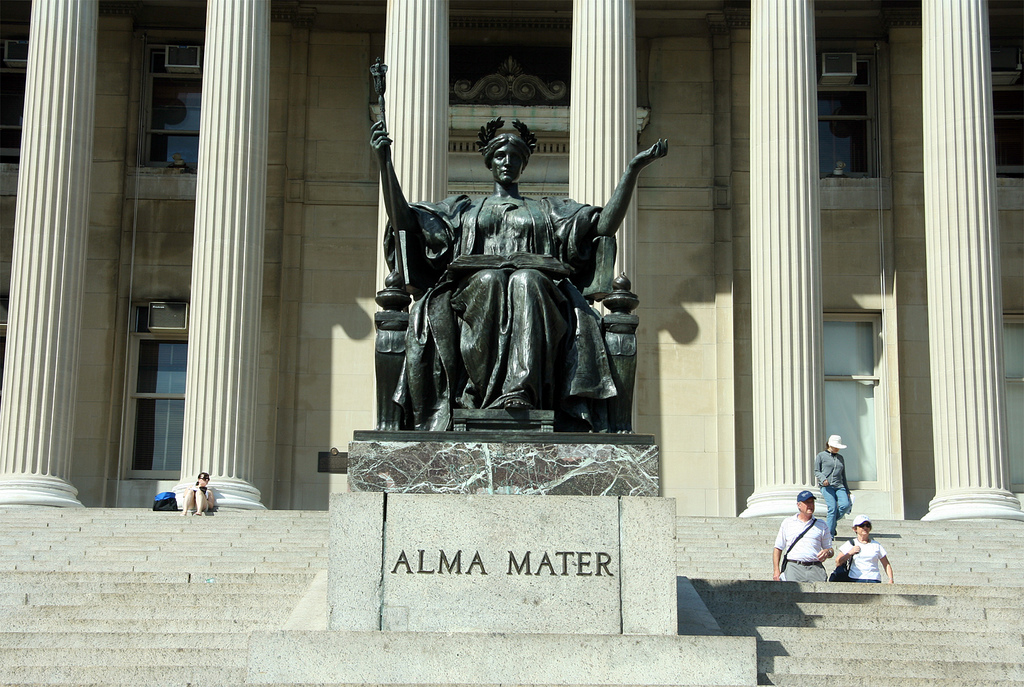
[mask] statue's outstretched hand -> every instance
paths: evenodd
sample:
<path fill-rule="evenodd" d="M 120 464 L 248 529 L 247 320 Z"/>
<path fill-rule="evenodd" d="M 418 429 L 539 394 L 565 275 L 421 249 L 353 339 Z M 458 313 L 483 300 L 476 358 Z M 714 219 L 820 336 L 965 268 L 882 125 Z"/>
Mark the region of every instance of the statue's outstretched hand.
<path fill-rule="evenodd" d="M 371 146 L 376 154 L 380 162 L 383 163 L 389 160 L 392 141 L 389 135 L 384 121 L 378 121 L 371 126 Z"/>
<path fill-rule="evenodd" d="M 659 139 L 654 145 L 636 155 L 633 159 L 632 163 L 637 169 L 641 169 L 658 159 L 666 156 L 668 151 L 668 143 L 667 139 Z"/>

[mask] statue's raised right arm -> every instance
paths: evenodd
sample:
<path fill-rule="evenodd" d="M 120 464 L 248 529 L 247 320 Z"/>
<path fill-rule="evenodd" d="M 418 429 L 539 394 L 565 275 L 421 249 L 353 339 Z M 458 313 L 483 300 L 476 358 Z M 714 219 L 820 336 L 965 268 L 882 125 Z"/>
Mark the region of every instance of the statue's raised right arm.
<path fill-rule="evenodd" d="M 666 156 L 668 151 L 668 140 L 659 139 L 654 145 L 636 155 L 628 164 L 624 173 L 605 206 L 596 229 L 596 234 L 600 236 L 611 236 L 616 233 L 624 218 L 632 196 L 640 171 L 656 160 Z"/>
<path fill-rule="evenodd" d="M 391 141 L 384 121 L 377 121 L 371 128 L 371 146 L 377 157 L 380 169 L 381 185 L 386 211 L 394 229 L 398 231 L 410 232 L 417 228 L 417 222 L 402 190 L 394 168 L 391 153 Z"/>

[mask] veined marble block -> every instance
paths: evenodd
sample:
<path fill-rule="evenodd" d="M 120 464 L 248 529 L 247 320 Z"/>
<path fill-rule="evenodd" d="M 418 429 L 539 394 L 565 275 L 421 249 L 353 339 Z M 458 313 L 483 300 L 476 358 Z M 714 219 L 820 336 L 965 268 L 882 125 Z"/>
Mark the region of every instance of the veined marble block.
<path fill-rule="evenodd" d="M 655 496 L 659 495 L 659 449 L 650 435 L 521 433 L 512 440 L 501 441 L 482 433 L 417 433 L 357 432 L 349 447 L 348 483 L 351 491 L 394 493 Z"/>

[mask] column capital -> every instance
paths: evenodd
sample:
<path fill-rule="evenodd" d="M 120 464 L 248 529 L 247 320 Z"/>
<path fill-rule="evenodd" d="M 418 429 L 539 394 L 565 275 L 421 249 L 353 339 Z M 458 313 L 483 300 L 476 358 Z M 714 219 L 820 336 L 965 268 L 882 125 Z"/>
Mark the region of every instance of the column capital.
<path fill-rule="evenodd" d="M 723 10 L 726 20 L 726 22 L 730 29 L 751 29 L 751 12 L 749 8 L 727 8 Z"/>
<path fill-rule="evenodd" d="M 525 17 L 489 17 L 465 15 L 454 15 L 449 18 L 449 26 L 451 30 L 462 30 L 515 31 L 528 30 L 567 31 L 571 29 L 571 19 L 564 17 L 549 17 L 545 16 Z"/>
<path fill-rule="evenodd" d="M 732 30 L 724 13 L 709 13 L 705 16 L 709 32 L 713 35 L 728 35 Z"/>
<path fill-rule="evenodd" d="M 317 16 L 317 11 L 315 7 L 304 6 L 297 0 L 273 0 L 271 7 L 271 13 L 270 17 L 272 22 L 285 22 L 290 23 L 297 28 L 311 28 Z"/>
<path fill-rule="evenodd" d="M 922 13 L 920 8 L 888 8 L 882 10 L 881 15 L 884 28 L 888 31 L 894 28 L 922 28 Z"/>
<path fill-rule="evenodd" d="M 102 0 L 99 4 L 99 16 L 137 16 L 139 10 L 141 6 L 140 0 Z"/>

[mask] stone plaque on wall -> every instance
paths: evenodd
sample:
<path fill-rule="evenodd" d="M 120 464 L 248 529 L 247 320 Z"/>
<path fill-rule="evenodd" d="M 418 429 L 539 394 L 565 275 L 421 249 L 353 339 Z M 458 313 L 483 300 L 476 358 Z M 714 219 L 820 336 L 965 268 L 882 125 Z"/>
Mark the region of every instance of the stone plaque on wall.
<path fill-rule="evenodd" d="M 328 599 L 330 629 L 436 632 L 507 632 L 582 634 L 675 634 L 676 628 L 674 553 L 674 502 L 669 499 L 629 497 L 570 497 L 484 496 L 359 493 L 331 495 L 331 558 Z"/>

